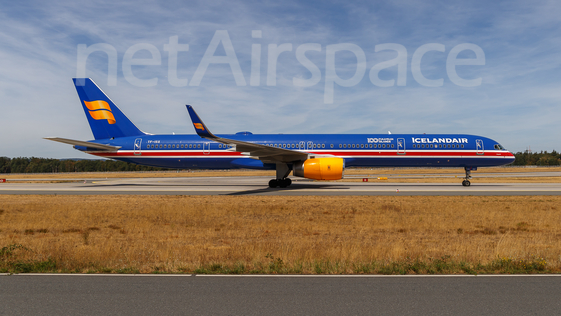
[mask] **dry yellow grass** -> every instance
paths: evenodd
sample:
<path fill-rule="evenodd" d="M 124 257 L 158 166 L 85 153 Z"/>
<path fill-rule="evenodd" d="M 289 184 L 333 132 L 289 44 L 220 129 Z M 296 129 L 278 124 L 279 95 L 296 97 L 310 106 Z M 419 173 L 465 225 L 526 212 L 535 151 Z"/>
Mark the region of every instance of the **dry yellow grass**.
<path fill-rule="evenodd" d="M 452 260 L 486 264 L 498 258 L 545 258 L 549 271 L 559 271 L 561 267 L 561 197 L 314 197 L 310 196 L 294 197 L 248 196 L 241 197 L 207 196 L 18 196 L 0 195 L 0 247 L 19 244 L 31 250 L 19 252 L 18 260 L 56 260 L 58 269 L 66 271 L 137 271 L 145 273 L 156 271 L 191 272 L 198 268 L 215 264 L 227 266 L 243 265 L 247 271 L 262 269 L 276 262 L 297 272 L 314 273 L 314 262 L 334 262 L 339 265 L 327 273 L 353 273 L 356 265 L 375 261 L 385 263 L 416 259 L 424 261 L 445 257 Z"/>

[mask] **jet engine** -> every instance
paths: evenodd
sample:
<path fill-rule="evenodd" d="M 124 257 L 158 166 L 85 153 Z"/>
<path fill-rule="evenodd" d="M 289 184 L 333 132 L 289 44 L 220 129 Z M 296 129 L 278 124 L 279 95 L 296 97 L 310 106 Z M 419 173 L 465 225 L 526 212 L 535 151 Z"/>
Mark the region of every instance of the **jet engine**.
<path fill-rule="evenodd" d="M 293 164 L 293 174 L 296 176 L 303 177 L 311 179 L 320 180 L 335 180 L 342 179 L 344 171 L 344 162 L 343 158 L 329 157 L 327 158 L 314 158 L 303 161 L 298 162 Z"/>

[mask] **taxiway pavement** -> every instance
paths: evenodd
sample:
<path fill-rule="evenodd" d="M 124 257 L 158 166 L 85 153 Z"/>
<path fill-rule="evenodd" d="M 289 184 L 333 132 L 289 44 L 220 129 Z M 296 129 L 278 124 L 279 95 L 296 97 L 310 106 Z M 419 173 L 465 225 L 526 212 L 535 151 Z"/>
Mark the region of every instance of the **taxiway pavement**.
<path fill-rule="evenodd" d="M 555 276 L 349 276 L 215 276 L 188 275 L 178 276 L 154 275 L 12 275 L 0 277 L 0 315 L 266 315 L 558 315 L 561 308 L 560 293 L 561 277 Z"/>
<path fill-rule="evenodd" d="M 478 183 L 475 179 L 470 187 L 464 187 L 459 183 L 392 183 L 379 181 L 361 182 L 333 182 L 313 181 L 305 179 L 296 179 L 289 188 L 268 188 L 269 177 L 248 176 L 250 177 L 187 177 L 165 178 L 131 178 L 76 181 L 75 180 L 59 183 L 19 183 L 9 182 L 0 184 L 0 194 L 79 195 L 180 195 L 321 195 L 382 195 L 386 196 L 401 195 L 447 196 L 526 195 L 561 195 L 561 183 Z"/>

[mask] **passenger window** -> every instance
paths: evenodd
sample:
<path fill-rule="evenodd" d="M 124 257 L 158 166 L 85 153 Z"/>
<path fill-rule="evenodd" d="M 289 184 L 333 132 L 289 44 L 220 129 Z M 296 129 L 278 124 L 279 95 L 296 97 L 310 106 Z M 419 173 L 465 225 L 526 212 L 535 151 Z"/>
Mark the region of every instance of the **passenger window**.
<path fill-rule="evenodd" d="M 386 145 L 384 144 L 381 146 L 384 148 L 386 148 Z"/>
<path fill-rule="evenodd" d="M 452 146 L 449 144 L 448 143 L 447 148 L 450 148 Z"/>
<path fill-rule="evenodd" d="M 335 146 L 332 144 L 330 144 L 330 148 L 333 148 Z"/>
<path fill-rule="evenodd" d="M 175 148 L 175 144 L 173 144 L 172 147 Z"/>
<path fill-rule="evenodd" d="M 433 148 L 433 144 L 432 145 L 431 143 L 430 148 Z"/>
<path fill-rule="evenodd" d="M 295 148 L 295 145 L 293 144 L 292 143 L 291 148 Z"/>
<path fill-rule="evenodd" d="M 339 148 L 342 148 L 342 144 L 339 144 Z"/>
<path fill-rule="evenodd" d="M 464 148 L 464 145 L 462 143 L 461 148 Z"/>
<path fill-rule="evenodd" d="M 345 144 L 342 145 L 344 146 L 342 147 L 347 148 L 347 145 Z"/>
<path fill-rule="evenodd" d="M 364 144 L 361 144 L 361 148 L 364 148 Z"/>
<path fill-rule="evenodd" d="M 325 148 L 325 144 L 320 145 L 323 147 L 321 148 Z"/>
<path fill-rule="evenodd" d="M 197 148 L 200 148 L 202 146 L 199 144 L 198 143 Z"/>

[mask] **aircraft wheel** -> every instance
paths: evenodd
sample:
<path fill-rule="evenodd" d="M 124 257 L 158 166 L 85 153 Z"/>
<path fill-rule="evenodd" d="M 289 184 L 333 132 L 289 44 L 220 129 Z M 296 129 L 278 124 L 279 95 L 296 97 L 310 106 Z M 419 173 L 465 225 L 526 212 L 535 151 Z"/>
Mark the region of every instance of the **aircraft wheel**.
<path fill-rule="evenodd" d="M 279 186 L 279 184 L 277 180 L 275 179 L 273 179 L 269 181 L 269 187 L 272 188 L 277 188 L 275 187 Z"/>
<path fill-rule="evenodd" d="M 286 182 L 286 186 L 290 186 L 292 183 L 291 179 L 289 178 L 284 178 L 286 179 L 282 180 Z"/>
<path fill-rule="evenodd" d="M 279 187 L 284 188 L 285 188 L 290 185 L 290 179 L 281 179 L 283 180 L 278 180 L 279 184 Z"/>
<path fill-rule="evenodd" d="M 471 182 L 470 184 L 470 181 L 466 180 L 463 180 L 462 185 L 465 186 L 470 186 Z"/>

